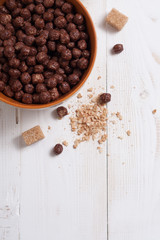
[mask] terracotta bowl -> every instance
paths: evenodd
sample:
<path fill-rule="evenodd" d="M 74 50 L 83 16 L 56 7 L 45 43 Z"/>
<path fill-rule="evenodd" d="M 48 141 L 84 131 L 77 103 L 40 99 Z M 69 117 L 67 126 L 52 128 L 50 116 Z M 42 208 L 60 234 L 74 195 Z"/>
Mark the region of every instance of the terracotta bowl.
<path fill-rule="evenodd" d="M 95 59 L 96 58 L 97 46 L 96 34 L 92 19 L 91 18 L 88 12 L 80 0 L 66 0 L 69 2 L 73 4 L 78 12 L 83 14 L 86 20 L 87 27 L 90 38 L 90 47 L 91 53 L 90 62 L 88 68 L 84 73 L 81 80 L 80 81 L 76 86 L 71 89 L 71 91 L 66 94 L 62 96 L 56 100 L 47 104 L 24 104 L 6 96 L 4 94 L 0 93 L 0 101 L 2 101 L 6 103 L 15 107 L 27 109 L 42 109 L 54 106 L 59 104 L 65 101 L 66 100 L 78 91 L 83 85 L 86 81 L 90 74 L 94 65 Z M 6 0 L 0 0 L 0 5 L 2 5 L 5 1 Z"/>

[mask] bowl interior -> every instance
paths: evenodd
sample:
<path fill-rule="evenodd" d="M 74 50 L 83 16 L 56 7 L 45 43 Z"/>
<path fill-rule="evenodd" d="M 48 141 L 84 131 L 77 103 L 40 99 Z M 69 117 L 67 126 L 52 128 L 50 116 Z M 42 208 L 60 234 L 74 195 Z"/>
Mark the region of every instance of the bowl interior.
<path fill-rule="evenodd" d="M 6 96 L 4 94 L 0 93 L 0 100 L 6 103 L 16 107 L 27 109 L 41 109 L 57 105 L 58 104 L 59 104 L 67 99 L 77 92 L 82 86 L 85 82 L 90 74 L 93 67 L 95 61 L 97 48 L 96 35 L 95 29 L 91 18 L 88 12 L 81 2 L 78 0 L 66 0 L 69 2 L 73 4 L 78 12 L 83 14 L 85 18 L 88 32 L 90 37 L 90 49 L 91 53 L 90 62 L 88 68 L 84 73 L 80 81 L 76 86 L 72 88 L 70 92 L 62 96 L 56 100 L 47 104 L 24 104 Z M 3 5 L 5 1 L 6 0 L 0 0 L 0 5 Z"/>

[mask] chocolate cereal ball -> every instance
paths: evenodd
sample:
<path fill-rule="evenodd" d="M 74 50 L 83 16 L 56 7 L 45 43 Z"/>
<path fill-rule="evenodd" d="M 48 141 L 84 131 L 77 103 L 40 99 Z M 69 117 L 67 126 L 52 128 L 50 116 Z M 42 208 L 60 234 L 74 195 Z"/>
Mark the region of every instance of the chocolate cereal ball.
<path fill-rule="evenodd" d="M 57 80 L 54 76 L 52 77 L 47 79 L 46 82 L 45 82 L 48 88 L 53 88 L 57 86 Z"/>
<path fill-rule="evenodd" d="M 75 24 L 71 22 L 71 23 L 68 24 L 66 28 L 68 32 L 72 32 L 71 31 L 76 29 L 76 25 Z"/>
<path fill-rule="evenodd" d="M 69 23 L 72 22 L 73 18 L 74 18 L 74 14 L 70 13 L 69 12 L 66 16 L 67 23 L 68 21 Z"/>
<path fill-rule="evenodd" d="M 57 84 L 61 84 L 64 80 L 63 76 L 60 74 L 64 74 L 64 70 L 63 73 L 58 73 L 58 70 L 56 74 L 55 73 L 53 77 L 56 79 Z M 60 69 L 61 68 L 57 69 L 60 70 Z"/>
<path fill-rule="evenodd" d="M 45 11 L 45 9 L 43 5 L 41 4 L 37 4 L 39 5 L 36 5 L 35 9 L 34 9 L 37 14 L 42 15 Z"/>
<path fill-rule="evenodd" d="M 51 99 L 51 101 L 53 101 L 59 98 L 60 95 L 57 88 L 56 87 L 50 90 L 49 91 Z"/>
<path fill-rule="evenodd" d="M 13 46 L 6 46 L 4 49 L 4 55 L 8 58 L 10 58 L 14 56 L 15 50 Z"/>
<path fill-rule="evenodd" d="M 66 2 L 66 4 L 65 2 L 62 6 L 62 11 L 67 14 L 72 12 L 73 6 L 72 4 Z"/>
<path fill-rule="evenodd" d="M 88 60 L 85 58 L 83 57 L 78 60 L 77 65 L 81 70 L 83 70 L 87 69 L 89 61 L 88 63 Z"/>
<path fill-rule="evenodd" d="M 47 54 L 44 52 L 39 52 L 36 57 L 36 58 L 38 62 L 43 64 L 48 58 Z"/>
<path fill-rule="evenodd" d="M 42 104 L 46 104 L 50 102 L 51 100 L 51 96 L 49 92 L 50 91 L 44 91 L 46 92 L 41 92 L 39 96 L 40 103 Z"/>
<path fill-rule="evenodd" d="M 49 32 L 49 38 L 52 42 L 53 41 L 59 40 L 60 35 L 60 31 L 55 29 L 51 29 Z"/>
<path fill-rule="evenodd" d="M 64 50 L 63 50 L 61 54 L 61 56 L 64 60 L 68 61 L 72 59 L 72 52 L 68 49 Z"/>
<path fill-rule="evenodd" d="M 44 66 L 42 65 L 35 65 L 34 68 L 34 73 L 43 73 L 44 69 Z"/>
<path fill-rule="evenodd" d="M 27 8 L 23 8 L 20 12 L 20 16 L 25 20 L 29 19 L 31 17 L 31 13 L 30 12 Z"/>
<path fill-rule="evenodd" d="M 11 78 L 16 79 L 18 79 L 20 77 L 21 73 L 18 69 L 14 69 L 10 68 L 9 70 L 9 74 Z"/>
<path fill-rule="evenodd" d="M 78 48 L 82 50 L 86 50 L 87 48 L 87 44 L 85 40 L 79 40 L 77 44 Z"/>
<path fill-rule="evenodd" d="M 11 89 L 13 92 L 18 92 L 22 89 L 22 85 L 20 81 L 19 80 L 15 80 L 12 82 Z"/>
<path fill-rule="evenodd" d="M 35 104 L 39 104 L 40 100 L 39 99 L 39 94 L 33 94 L 33 103 Z"/>
<path fill-rule="evenodd" d="M 46 8 L 51 8 L 54 4 L 54 0 L 44 0 L 44 2 L 43 3 Z"/>
<path fill-rule="evenodd" d="M 12 91 L 10 86 L 8 85 L 9 86 L 5 86 L 3 93 L 7 96 L 11 98 L 14 96 L 14 92 Z"/>
<path fill-rule="evenodd" d="M 24 39 L 24 43 L 28 46 L 32 46 L 33 45 L 35 41 L 35 37 L 32 35 L 28 35 L 30 36 L 26 36 Z"/>
<path fill-rule="evenodd" d="M 68 76 L 68 81 L 70 85 L 76 85 L 79 81 L 79 76 L 74 73 Z"/>
<path fill-rule="evenodd" d="M 56 71 L 59 67 L 59 63 L 54 60 L 50 60 L 47 66 L 49 70 L 54 71 Z"/>
<path fill-rule="evenodd" d="M 25 84 L 29 84 L 31 81 L 31 75 L 27 72 L 23 72 L 25 73 L 22 73 L 20 78 L 22 83 Z"/>
<path fill-rule="evenodd" d="M 73 58 L 77 59 L 80 58 L 82 53 L 80 49 L 76 48 L 73 48 L 72 52 Z"/>
<path fill-rule="evenodd" d="M 62 7 L 62 5 L 63 5 L 65 1 L 63 0 L 55 0 L 55 3 L 56 7 Z"/>
<path fill-rule="evenodd" d="M 46 22 L 50 22 L 53 21 L 54 18 L 53 13 L 46 11 L 48 12 L 44 12 L 43 17 L 43 18 Z"/>
<path fill-rule="evenodd" d="M 68 83 L 66 82 L 62 82 L 59 86 L 59 90 L 64 94 L 70 91 L 70 87 Z"/>
<path fill-rule="evenodd" d="M 6 40 L 10 38 L 11 38 L 12 34 L 11 31 L 7 30 L 5 30 L 1 32 L 0 37 L 1 40 Z"/>
<path fill-rule="evenodd" d="M 64 14 L 61 10 L 60 8 L 56 8 L 54 12 L 54 17 L 63 16 L 64 16 Z"/>
<path fill-rule="evenodd" d="M 77 25 L 82 25 L 84 22 L 84 18 L 82 14 L 77 13 L 77 15 L 76 13 L 73 19 L 73 22 Z"/>
<path fill-rule="evenodd" d="M 67 23 L 66 19 L 62 16 L 58 16 L 60 17 L 55 18 L 54 23 L 56 27 L 61 28 L 65 28 L 67 24 Z"/>
<path fill-rule="evenodd" d="M 16 69 L 18 68 L 20 64 L 20 60 L 16 58 L 11 58 L 9 61 L 9 66 Z"/>
<path fill-rule="evenodd" d="M 28 93 L 32 94 L 34 91 L 34 86 L 31 84 L 27 84 L 24 86 L 24 90 L 27 94 Z"/>
<path fill-rule="evenodd" d="M 18 16 L 13 20 L 13 24 L 15 28 L 19 28 L 23 27 L 24 23 L 24 21 L 23 17 L 19 16 Z"/>
<path fill-rule="evenodd" d="M 5 87 L 5 83 L 4 82 L 0 80 L 0 92 L 2 92 L 3 91 Z"/>
<path fill-rule="evenodd" d="M 27 65 L 30 66 L 35 66 L 36 64 L 36 60 L 35 56 L 28 56 L 28 58 L 26 60 Z"/>
<path fill-rule="evenodd" d="M 44 78 L 43 74 L 32 74 L 32 83 L 34 84 L 43 83 L 44 82 Z"/>
<path fill-rule="evenodd" d="M 14 97 L 17 101 L 21 101 L 24 94 L 25 93 L 21 90 L 17 92 L 15 92 Z"/>
<path fill-rule="evenodd" d="M 70 32 L 70 37 L 71 41 L 74 41 L 72 42 L 79 40 L 81 35 L 80 34 L 79 30 L 75 29 Z"/>
<path fill-rule="evenodd" d="M 20 64 L 18 69 L 23 73 L 24 72 L 26 72 L 28 68 L 25 62 L 26 61 L 22 61 Z"/>
<path fill-rule="evenodd" d="M 12 11 L 17 7 L 16 4 L 15 0 L 6 0 L 5 4 L 6 2 L 6 6 L 8 10 Z"/>
<path fill-rule="evenodd" d="M 36 92 L 39 93 L 47 91 L 46 85 L 42 83 L 38 83 L 36 86 Z"/>
<path fill-rule="evenodd" d="M 45 25 L 44 20 L 40 18 L 37 18 L 35 22 L 35 27 L 38 29 L 43 29 Z"/>
<path fill-rule="evenodd" d="M 53 41 L 48 41 L 47 45 L 49 50 L 53 52 L 54 51 L 56 50 L 56 43 Z"/>
<path fill-rule="evenodd" d="M 26 104 L 32 104 L 33 99 L 32 101 L 32 95 L 28 93 L 24 93 L 22 97 L 22 102 Z"/>
<path fill-rule="evenodd" d="M 5 24 L 10 23 L 12 18 L 10 14 L 2 13 L 0 15 L 0 23 L 3 25 L 7 25 Z"/>

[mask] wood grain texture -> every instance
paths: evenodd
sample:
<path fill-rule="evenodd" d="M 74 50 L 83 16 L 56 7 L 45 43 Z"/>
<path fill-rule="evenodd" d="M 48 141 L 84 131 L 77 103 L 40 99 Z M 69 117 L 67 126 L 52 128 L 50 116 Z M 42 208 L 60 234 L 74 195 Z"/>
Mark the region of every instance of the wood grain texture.
<path fill-rule="evenodd" d="M 109 106 L 109 112 L 120 112 L 123 117 L 122 121 L 116 120 L 117 124 L 110 123 L 109 132 L 108 150 L 109 154 L 109 180 L 108 184 L 109 190 L 109 213 L 109 240 L 138 240 L 143 239 L 147 240 L 151 239 L 156 240 L 160 239 L 160 201 L 159 197 L 160 193 L 159 177 L 160 161 L 159 163 L 160 156 L 159 147 L 160 141 L 159 137 L 160 133 L 160 118 L 159 111 L 160 97 L 159 93 L 160 89 L 160 51 L 159 46 L 160 35 L 158 30 L 160 25 L 159 17 L 157 10 L 160 6 L 160 1 L 142 1 L 144 0 L 130 1 L 124 0 L 118 1 L 114 0 L 108 2 L 107 8 L 108 12 L 114 6 L 129 16 L 129 22 L 121 32 L 117 33 L 108 28 L 107 47 L 108 47 L 107 60 L 107 69 L 108 89 L 112 84 L 116 87 L 110 90 L 112 94 L 112 102 Z M 119 55 L 111 55 L 109 51 L 115 43 L 124 43 L 124 52 Z M 127 136 L 126 131 L 131 130 L 131 137 Z M 157 109 L 157 113 L 153 116 L 152 109 Z M 122 140 L 117 137 L 121 136 Z"/>
<path fill-rule="evenodd" d="M 1 103 L 0 132 L 4 133 L 0 136 L 0 207 L 4 208 L 7 204 L 13 206 L 12 216 L 11 220 L 7 226 L 16 231 L 14 236 L 12 230 L 8 236 L 6 228 L 1 229 L 5 221 L 0 218 L 0 240 L 26 240 L 31 239 L 46 240 L 73 240 L 76 238 L 78 240 L 107 240 L 107 183 L 106 175 L 107 171 L 106 156 L 106 144 L 103 145 L 103 151 L 100 155 L 97 150 L 97 145 L 91 141 L 80 145 L 75 151 L 72 146 L 75 137 L 71 132 L 69 122 L 69 115 L 62 120 L 58 120 L 55 114 L 55 109 L 50 109 L 38 111 L 17 110 Z M 92 15 L 96 27 L 98 39 L 98 51 L 97 60 L 93 71 L 83 89 L 80 91 L 83 96 L 83 102 L 88 102 L 87 93 L 87 88 L 94 87 L 96 94 L 106 90 L 106 32 L 101 25 L 102 15 L 106 6 L 106 0 L 99 2 L 91 0 L 82 1 Z M 45 139 L 27 148 L 19 135 L 23 132 L 37 125 L 40 125 L 46 137 Z M 69 145 L 60 156 L 53 156 L 52 151 L 54 145 L 65 140 L 69 141 Z M 69 104 L 74 105 L 74 110 L 78 105 L 76 95 L 63 104 L 66 106 Z M 7 201 L 7 193 L 11 199 L 9 203 Z M 102 76 L 102 80 L 97 80 L 98 76 Z M 48 130 L 48 126 L 51 126 L 51 130 Z M 19 207 L 19 211 L 15 210 Z"/>

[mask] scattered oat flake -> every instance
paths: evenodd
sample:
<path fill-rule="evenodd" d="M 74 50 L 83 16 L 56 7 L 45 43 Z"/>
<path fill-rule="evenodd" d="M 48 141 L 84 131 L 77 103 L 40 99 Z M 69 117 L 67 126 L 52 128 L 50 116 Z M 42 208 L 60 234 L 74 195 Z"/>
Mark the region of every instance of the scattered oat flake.
<path fill-rule="evenodd" d="M 92 92 L 93 90 L 93 88 L 88 88 L 87 90 L 88 92 Z"/>
<path fill-rule="evenodd" d="M 80 98 L 82 98 L 82 96 L 80 92 L 77 96 L 78 100 Z"/>
<path fill-rule="evenodd" d="M 67 141 L 63 141 L 62 144 L 67 147 L 68 146 L 68 142 Z"/>
<path fill-rule="evenodd" d="M 126 131 L 126 132 L 129 137 L 131 135 L 131 131 L 129 130 Z"/>
<path fill-rule="evenodd" d="M 122 120 L 122 116 L 119 111 L 118 113 L 117 111 L 116 115 L 119 120 Z"/>
<path fill-rule="evenodd" d="M 116 87 L 113 85 L 111 85 L 110 88 L 113 89 Z"/>
<path fill-rule="evenodd" d="M 72 107 L 69 103 L 68 106 L 69 109 Z"/>
<path fill-rule="evenodd" d="M 98 76 L 97 80 L 100 80 L 101 78 L 101 76 Z"/>
<path fill-rule="evenodd" d="M 152 112 L 152 114 L 156 114 L 157 110 L 155 108 Z"/>
<path fill-rule="evenodd" d="M 87 96 L 91 99 L 93 96 L 93 94 L 88 94 Z"/>
<path fill-rule="evenodd" d="M 123 138 L 124 137 L 118 136 L 118 139 L 122 140 Z"/>
<path fill-rule="evenodd" d="M 51 126 L 48 126 L 48 130 L 52 129 L 51 128 Z"/>

